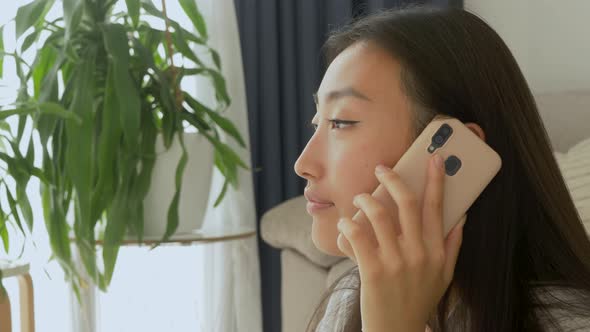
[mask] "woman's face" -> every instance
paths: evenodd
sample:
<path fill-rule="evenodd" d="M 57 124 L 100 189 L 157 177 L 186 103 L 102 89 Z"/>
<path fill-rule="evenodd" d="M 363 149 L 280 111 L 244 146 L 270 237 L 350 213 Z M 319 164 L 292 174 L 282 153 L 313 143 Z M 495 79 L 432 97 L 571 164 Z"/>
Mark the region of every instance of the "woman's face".
<path fill-rule="evenodd" d="M 295 173 L 309 181 L 304 192 L 308 200 L 307 211 L 313 217 L 312 238 L 316 247 L 329 254 L 344 256 L 337 246 L 338 231 L 336 226 L 339 218 L 343 216 L 352 217 L 357 211 L 352 202 L 354 196 L 361 193 L 372 193 L 378 185 L 374 172 L 375 166 L 382 164 L 392 168 L 410 145 L 413 135 L 413 129 L 408 99 L 402 92 L 400 78 L 400 65 L 384 50 L 369 43 L 355 43 L 339 54 L 326 71 L 318 91 L 316 100 L 317 112 L 311 121 L 317 129 L 295 164 Z"/>

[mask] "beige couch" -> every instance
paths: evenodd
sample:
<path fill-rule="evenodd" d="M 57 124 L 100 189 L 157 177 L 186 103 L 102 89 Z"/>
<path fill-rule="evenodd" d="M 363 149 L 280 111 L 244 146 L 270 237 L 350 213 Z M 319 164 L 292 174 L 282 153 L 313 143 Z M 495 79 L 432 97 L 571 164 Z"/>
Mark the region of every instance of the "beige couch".
<path fill-rule="evenodd" d="M 282 332 L 300 332 L 304 330 L 312 312 L 318 303 L 325 289 L 340 275 L 353 265 L 352 260 L 326 255 L 315 248 L 310 237 L 312 220 L 305 210 L 305 200 L 303 195 L 284 202 L 270 210 L 261 219 L 261 236 L 269 245 L 281 249 L 282 293 Z M 568 158 L 564 153 L 572 146 L 586 138 L 590 138 L 590 91 L 569 91 L 569 92 L 541 94 L 536 97 L 541 114 L 554 148 L 558 153 L 558 160 L 567 181 L 577 181 L 576 174 L 568 176 Z M 590 231 L 590 180 L 588 186 L 571 193 Z M 590 152 L 587 156 L 588 169 L 590 170 Z"/>

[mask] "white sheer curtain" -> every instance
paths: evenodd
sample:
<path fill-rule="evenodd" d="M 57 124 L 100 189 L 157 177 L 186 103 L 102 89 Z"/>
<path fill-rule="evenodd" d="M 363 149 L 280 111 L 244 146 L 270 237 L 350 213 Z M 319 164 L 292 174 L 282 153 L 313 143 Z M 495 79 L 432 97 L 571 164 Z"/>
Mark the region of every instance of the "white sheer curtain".
<path fill-rule="evenodd" d="M 190 248 L 182 247 L 164 247 L 151 251 L 141 248 L 122 248 L 118 262 L 118 270 L 108 294 L 100 294 L 97 306 L 97 331 L 104 332 L 137 330 L 148 331 L 250 332 L 262 331 L 259 267 L 256 237 L 243 240 L 199 245 Z M 233 103 L 223 114 L 235 124 L 249 147 L 247 107 L 237 21 L 232 0 L 201 0 L 196 1 L 206 21 L 210 38 L 210 45 L 218 51 L 221 59 L 223 74 Z M 229 188 L 225 198 L 217 208 L 213 208 L 213 203 L 223 184 L 223 176 L 215 169 L 212 175 L 211 193 L 203 227 L 210 228 L 232 225 L 256 228 L 253 185 L 250 171 L 240 170 L 238 191 Z M 194 97 L 211 107 L 215 107 L 214 92 L 210 80 L 206 78 L 198 78 L 193 82 L 185 82 L 184 89 L 194 92 Z M 167 1 L 168 15 L 187 27 L 192 25 L 176 1 Z M 250 154 L 222 134 L 222 139 L 239 153 L 240 157 L 249 164 Z M 212 66 L 207 50 L 195 49 L 202 60 Z M 160 1 L 154 3 L 159 7 Z"/>
<path fill-rule="evenodd" d="M 32 235 L 37 247 L 28 245 L 24 257 L 31 262 L 31 273 L 35 288 L 36 330 L 42 332 L 65 331 L 81 332 L 152 331 L 202 332 L 262 331 L 259 267 L 256 237 L 243 240 L 181 247 L 177 246 L 161 247 L 149 252 L 148 248 L 126 247 L 121 248 L 114 277 L 108 293 L 89 292 L 89 301 L 95 302 L 95 307 L 80 308 L 77 303 L 72 301 L 62 273 L 55 262 L 47 264 L 50 253 L 38 193 L 38 182 L 33 180 L 27 189 L 33 208 L 36 228 Z M 219 51 L 232 104 L 224 115 L 235 123 L 249 147 L 247 112 L 241 53 L 233 0 L 198 0 L 197 3 L 206 20 L 212 46 Z M 210 202 L 205 219 L 205 227 L 229 225 L 256 227 L 253 185 L 250 171 L 239 170 L 240 187 L 237 191 L 230 187 L 224 201 L 215 209 L 210 208 L 223 183 L 222 175 L 215 169 L 212 179 Z M 17 83 L 13 60 L 5 59 L 5 73 L 9 72 L 8 78 L 0 82 L 1 104 L 12 101 Z M 195 91 L 195 97 L 212 104 L 209 81 L 198 80 L 183 87 L 189 91 Z M 4 24 L 15 15 L 17 8 L 31 0 L 7 1 L 0 15 L 0 24 Z M 177 1 L 167 1 L 168 14 L 187 28 L 192 24 L 183 13 Z M 14 49 L 14 25 L 5 27 L 5 48 L 10 51 Z M 6 284 L 15 308 L 19 305 L 15 282 L 8 280 Z M 250 159 L 249 150 L 241 149 L 228 138 L 227 143 L 238 151 L 242 159 L 248 163 Z M 19 241 L 13 239 L 11 257 L 18 255 Z M 13 310 L 13 321 L 18 322 L 18 310 Z M 97 324 L 89 324 L 88 317 Z M 40 151 L 38 139 L 35 147 Z"/>
<path fill-rule="evenodd" d="M 34 286 L 36 331 L 69 331 L 70 312 L 68 308 L 68 289 L 64 279 L 63 273 L 55 261 L 48 263 L 50 256 L 50 247 L 44 222 L 39 193 L 39 181 L 35 178 L 31 178 L 26 191 L 30 201 L 33 211 L 34 226 L 32 234 L 26 233 L 33 242 L 28 241 L 22 256 L 22 260 L 30 263 L 30 272 Z M 32 1 L 30 0 L 19 0 L 15 1 L 2 1 L 2 10 L 0 10 L 0 26 L 4 26 L 4 41 L 5 51 L 10 53 L 14 52 L 16 45 L 14 37 L 15 28 L 13 19 L 16 14 L 17 8 Z M 0 82 L 0 104 L 6 109 L 5 105 L 14 102 L 19 83 L 17 78 L 14 59 L 5 55 L 4 62 L 4 74 Z M 4 279 L 5 285 L 11 300 L 13 331 L 19 332 L 20 328 L 18 284 L 14 278 Z M 9 225 L 10 239 L 10 252 L 6 253 L 0 248 L 0 258 L 8 257 L 13 260 L 19 256 L 21 247 L 25 240 L 14 225 Z M 40 142 L 36 134 L 31 144 L 35 145 L 36 154 L 35 159 L 39 161 L 41 156 Z M 21 55 L 28 63 L 32 63 L 34 51 L 32 46 L 28 51 Z M 14 117 L 7 119 L 14 135 L 16 132 L 17 120 Z M 27 122 L 24 137 L 29 137 L 31 132 L 31 121 Z M 6 197 L 2 191 L 0 198 L 4 207 L 8 206 Z M 59 13 L 53 11 L 47 14 L 48 19 L 55 18 Z M 10 189 L 14 194 L 14 182 L 6 178 Z M 5 176 L 0 169 L 0 178 Z M 41 167 L 40 163 L 36 161 L 36 166 Z"/>
<path fill-rule="evenodd" d="M 262 331 L 261 314 L 260 283 L 257 239 L 253 237 L 249 239 L 209 245 L 201 251 L 204 266 L 210 267 L 206 273 L 201 274 L 199 279 L 201 287 L 205 292 L 203 297 L 208 301 L 201 301 L 198 310 L 202 317 L 209 317 L 204 322 L 204 331 Z M 228 91 L 232 99 L 231 105 L 224 115 L 237 125 L 238 129 L 243 135 L 247 146 L 250 147 L 246 95 L 237 20 L 233 0 L 204 0 L 197 2 L 207 22 L 209 29 L 211 46 L 220 52 L 222 71 L 226 79 Z M 228 224 L 256 228 L 256 218 L 253 186 L 251 172 L 240 169 L 238 190 L 229 190 L 221 205 L 213 210 L 212 205 L 223 183 L 223 177 L 216 169 L 212 181 L 212 194 L 210 198 L 208 213 L 205 218 L 205 227 L 214 227 L 221 224 Z M 213 99 L 209 81 L 200 79 L 196 85 L 196 96 L 202 100 Z M 240 157 L 249 164 L 250 156 L 249 151 L 241 148 L 232 140 L 225 140 L 231 147 L 239 151 Z"/>

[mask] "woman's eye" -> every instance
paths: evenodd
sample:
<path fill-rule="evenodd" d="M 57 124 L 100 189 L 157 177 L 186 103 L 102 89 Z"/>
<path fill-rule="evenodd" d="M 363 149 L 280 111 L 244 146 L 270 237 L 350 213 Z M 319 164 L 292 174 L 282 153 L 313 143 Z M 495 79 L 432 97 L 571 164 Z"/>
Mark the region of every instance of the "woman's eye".
<path fill-rule="evenodd" d="M 360 121 L 351 121 L 335 119 L 331 119 L 329 120 L 330 124 L 330 129 L 343 129 L 359 122 Z M 310 123 L 309 125 L 315 132 L 318 129 L 319 125 L 315 123 Z"/>
<path fill-rule="evenodd" d="M 331 119 L 330 122 L 332 126 L 330 127 L 333 129 L 343 129 L 352 125 L 358 123 L 358 121 L 350 121 L 334 119 Z"/>

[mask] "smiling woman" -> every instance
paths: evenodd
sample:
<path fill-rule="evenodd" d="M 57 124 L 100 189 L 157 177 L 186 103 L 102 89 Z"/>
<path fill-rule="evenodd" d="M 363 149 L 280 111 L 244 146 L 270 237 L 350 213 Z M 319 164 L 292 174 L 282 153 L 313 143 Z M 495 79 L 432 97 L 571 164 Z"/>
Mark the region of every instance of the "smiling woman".
<path fill-rule="evenodd" d="M 327 209 L 328 205 L 321 205 L 322 209 L 312 209 L 314 220 L 312 237 L 317 247 L 329 253 L 338 255 L 342 254 L 336 246 L 337 231 L 335 226 L 338 216 L 352 216 L 357 209 L 351 204 L 354 195 L 372 191 L 378 183 L 371 170 L 378 164 L 393 165 L 410 143 L 410 114 L 407 110 L 408 100 L 402 93 L 400 83 L 394 78 L 400 74 L 400 66 L 389 59 L 389 54 L 380 51 L 376 45 L 365 43 L 358 43 L 344 51 L 328 68 L 318 92 L 316 102 L 318 111 L 311 123 L 317 126 L 317 130 L 300 156 L 295 166 L 297 174 L 307 179 L 309 183 L 305 190 L 306 196 L 311 197 L 311 209 L 316 206 L 312 201 L 333 202 L 333 208 Z M 378 75 L 379 72 L 390 72 L 394 75 Z"/>
<path fill-rule="evenodd" d="M 309 325 L 308 331 L 361 331 L 377 332 L 394 330 L 423 331 L 428 327 L 434 331 L 560 331 L 574 328 L 590 330 L 590 243 L 558 168 L 531 92 L 514 58 L 501 38 L 483 21 L 466 10 L 414 7 L 383 12 L 357 21 L 331 35 L 325 45 L 328 68 L 315 96 L 317 111 L 312 121 L 315 131 L 294 166 L 296 173 L 307 181 L 306 193 L 308 213 L 313 217 L 312 239 L 316 247 L 329 254 L 350 257 L 356 243 L 369 243 L 375 231 L 339 219 L 352 217 L 358 210 L 380 209 L 369 195 L 380 183 L 387 184 L 399 208 L 400 217 L 426 223 L 432 215 L 430 208 L 419 206 L 404 191 L 404 185 L 393 172 L 374 172 L 377 165 L 394 166 L 416 137 L 436 115 L 450 116 L 464 123 L 500 155 L 503 161 L 503 168 L 470 208 L 464 230 L 461 224 L 452 231 L 440 249 L 407 240 L 410 234 L 389 235 L 400 247 L 387 252 L 376 242 L 374 260 L 382 262 L 381 268 L 368 271 L 360 264 L 332 285 Z M 441 281 L 443 263 L 453 269 L 448 285 Z M 431 179 L 437 179 L 436 163 L 431 164 Z M 379 223 L 393 222 L 391 216 L 381 215 Z"/>

